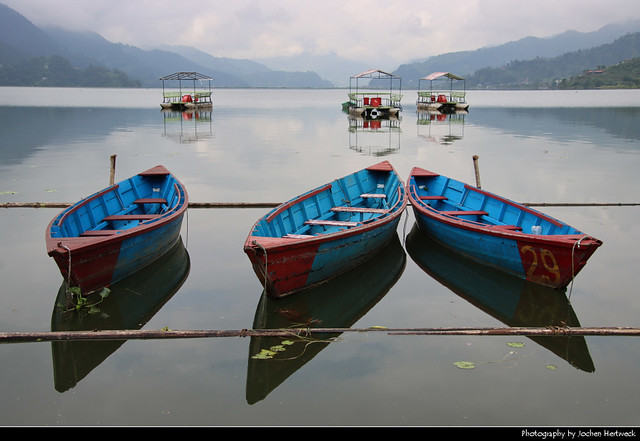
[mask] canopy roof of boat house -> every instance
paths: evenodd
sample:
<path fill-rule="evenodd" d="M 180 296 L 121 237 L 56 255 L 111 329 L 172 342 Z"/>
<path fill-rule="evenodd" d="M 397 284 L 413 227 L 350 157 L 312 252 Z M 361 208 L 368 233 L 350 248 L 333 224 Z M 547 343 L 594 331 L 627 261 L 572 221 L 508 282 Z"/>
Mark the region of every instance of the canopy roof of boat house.
<path fill-rule="evenodd" d="M 179 88 L 182 89 L 182 81 L 193 81 L 194 90 L 195 88 L 196 81 L 208 81 L 210 89 L 211 85 L 211 81 L 215 79 L 209 76 L 196 72 L 177 72 L 161 77 L 160 79 L 163 83 L 163 90 L 165 86 L 165 81 L 179 81 Z"/>
<path fill-rule="evenodd" d="M 360 79 L 366 79 L 370 80 L 367 85 L 370 89 L 373 85 L 381 84 L 380 80 L 388 81 L 390 91 L 394 90 L 401 90 L 401 77 L 376 69 L 371 69 L 350 77 L 350 89 L 354 88 L 357 91 Z"/>
<path fill-rule="evenodd" d="M 438 80 L 442 80 L 446 81 L 447 79 L 450 80 L 451 86 L 452 87 L 454 81 L 462 81 L 466 84 L 466 80 L 464 78 L 449 72 L 434 72 L 424 77 L 419 79 L 419 83 L 423 81 L 429 81 L 431 85 L 433 81 Z"/>

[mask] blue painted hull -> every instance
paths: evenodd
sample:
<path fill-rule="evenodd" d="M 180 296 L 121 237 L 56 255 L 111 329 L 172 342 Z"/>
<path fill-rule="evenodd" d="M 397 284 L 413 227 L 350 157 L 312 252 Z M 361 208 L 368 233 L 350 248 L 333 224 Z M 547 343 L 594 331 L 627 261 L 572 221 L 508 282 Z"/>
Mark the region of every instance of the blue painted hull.
<path fill-rule="evenodd" d="M 112 281 L 118 281 L 145 267 L 156 260 L 163 255 L 177 243 L 180 238 L 179 234 L 181 229 L 182 217 L 173 220 L 153 229 L 149 229 L 143 234 L 132 235 L 121 243 L 117 261 L 113 270 Z"/>
<path fill-rule="evenodd" d="M 47 229 L 46 236 L 47 252 L 56 262 L 65 280 L 72 286 L 79 287 L 83 295 L 112 284 L 128 276 L 155 261 L 177 243 L 184 214 L 188 205 L 188 196 L 183 185 L 162 166 L 157 166 L 90 196 L 64 210 L 52 220 Z"/>
<path fill-rule="evenodd" d="M 245 242 L 244 249 L 250 260 L 256 274 L 270 297 L 277 298 L 289 295 L 326 281 L 368 260 L 394 237 L 400 217 L 406 206 L 407 200 L 404 185 L 389 163 L 385 161 L 305 193 L 277 207 L 256 222 Z"/>
<path fill-rule="evenodd" d="M 417 167 L 412 170 L 407 183 L 407 192 L 414 211 L 416 222 L 422 231 L 444 245 L 463 255 L 489 266 L 535 283 L 556 288 L 565 288 L 586 264 L 588 260 L 602 242 L 556 219 L 507 199 Z"/>

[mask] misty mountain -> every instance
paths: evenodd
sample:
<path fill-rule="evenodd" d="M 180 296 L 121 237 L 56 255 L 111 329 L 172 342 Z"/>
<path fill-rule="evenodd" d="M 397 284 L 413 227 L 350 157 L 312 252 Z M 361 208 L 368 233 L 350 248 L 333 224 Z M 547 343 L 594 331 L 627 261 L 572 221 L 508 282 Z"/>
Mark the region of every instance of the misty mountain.
<path fill-rule="evenodd" d="M 4 48 L 0 54 L 11 53 L 11 61 L 28 57 L 41 56 L 49 56 L 62 53 L 63 49 L 43 31 L 35 26 L 23 16 L 7 6 L 0 3 L 0 47 Z"/>
<path fill-rule="evenodd" d="M 184 57 L 205 67 L 214 70 L 227 72 L 237 76 L 253 87 L 296 87 L 305 88 L 309 87 L 324 88 L 333 88 L 335 83 L 325 79 L 313 69 L 303 68 L 289 69 L 285 66 L 279 66 L 276 62 L 272 68 L 258 62 L 244 59 L 237 59 L 222 57 L 216 57 L 194 48 L 185 46 L 164 46 L 166 50 L 178 53 Z"/>
<path fill-rule="evenodd" d="M 325 55 L 316 55 L 306 52 L 300 55 L 284 57 L 285 56 L 259 59 L 257 61 L 273 69 L 289 71 L 310 71 L 317 72 L 321 77 L 326 79 L 332 83 L 337 87 L 349 87 L 349 78 L 354 75 L 375 67 L 359 62 L 342 58 L 333 53 Z"/>
<path fill-rule="evenodd" d="M 84 68 L 93 65 L 116 70 L 125 74 L 133 80 L 138 80 L 143 87 L 161 87 L 160 77 L 177 71 L 196 71 L 215 78 L 215 87 L 332 87 L 332 84 L 313 72 L 285 72 L 272 70 L 255 62 L 214 57 L 192 48 L 177 47 L 166 50 L 159 49 L 145 50 L 133 46 L 110 42 L 98 34 L 91 32 L 77 32 L 54 28 L 41 29 L 32 24 L 28 19 L 5 5 L 0 3 L 0 65 L 12 64 L 31 58 L 58 55 L 66 58 L 77 67 Z M 260 78 L 259 73 L 269 74 L 266 81 Z"/>
<path fill-rule="evenodd" d="M 31 58 L 59 55 L 81 70 L 93 66 L 114 70 L 113 75 L 125 74 L 130 80 L 139 82 L 142 87 L 161 87 L 160 77 L 178 71 L 196 71 L 215 78 L 215 87 L 300 87 L 319 88 L 348 86 L 350 76 L 373 67 L 361 63 L 343 59 L 334 54 L 315 56 L 308 53 L 293 57 L 282 57 L 254 60 L 243 60 L 214 56 L 194 48 L 182 46 L 167 46 L 146 50 L 123 44 L 110 42 L 95 32 L 75 32 L 54 28 L 40 29 L 23 16 L 5 5 L 0 4 L 0 67 L 27 61 Z M 626 34 L 640 31 L 640 19 L 624 23 L 608 25 L 595 32 L 585 33 L 570 31 L 548 38 L 529 37 L 492 47 L 487 47 L 472 51 L 452 52 L 401 65 L 393 73 L 401 77 L 404 90 L 417 87 L 418 79 L 434 71 L 449 71 L 466 77 L 480 70 L 501 67 L 520 60 L 538 60 L 608 44 Z M 594 67 L 589 60 L 583 58 L 582 70 Z"/>
<path fill-rule="evenodd" d="M 602 69 L 606 66 L 615 66 L 624 61 L 640 57 L 640 32 L 634 32 L 621 37 L 611 43 L 597 46 L 592 48 L 569 52 L 552 58 L 537 58 L 529 60 L 515 60 L 503 66 L 493 68 L 489 67 L 477 70 L 474 74 L 467 77 L 467 87 L 474 88 L 478 87 L 494 89 L 512 89 L 516 88 L 533 89 L 556 88 L 561 81 L 583 73 L 587 69 Z M 627 75 L 633 76 L 632 72 L 628 70 Z"/>
<path fill-rule="evenodd" d="M 250 86 L 245 81 L 232 74 L 203 66 L 177 53 L 161 49 L 145 50 L 133 46 L 110 42 L 98 34 L 91 32 L 77 32 L 56 28 L 45 28 L 44 30 L 57 44 L 65 49 L 65 55 L 81 67 L 91 64 L 97 64 L 121 71 L 130 77 L 139 80 L 143 87 L 161 87 L 160 77 L 178 71 L 196 71 L 215 78 L 217 87 L 246 87 Z"/>
<path fill-rule="evenodd" d="M 420 61 L 404 64 L 392 73 L 403 78 L 403 88 L 417 88 L 419 79 L 433 72 L 442 71 L 447 71 L 463 76 L 468 76 L 483 68 L 495 68 L 503 66 L 515 60 L 532 60 L 538 58 L 546 58 L 555 57 L 568 52 L 591 48 L 609 43 L 626 34 L 640 31 L 640 20 L 630 20 L 623 23 L 607 25 L 597 31 L 585 33 L 574 31 L 568 31 L 555 36 L 546 38 L 528 37 L 515 41 L 492 47 L 487 47 L 472 51 L 464 51 L 447 53 L 431 57 Z"/>
<path fill-rule="evenodd" d="M 272 69 L 258 62 L 245 59 L 236 59 L 224 57 L 217 57 L 192 47 L 184 46 L 163 46 L 156 49 L 165 50 L 169 52 L 176 53 L 191 61 L 214 71 L 220 71 L 239 76 L 268 72 Z"/>

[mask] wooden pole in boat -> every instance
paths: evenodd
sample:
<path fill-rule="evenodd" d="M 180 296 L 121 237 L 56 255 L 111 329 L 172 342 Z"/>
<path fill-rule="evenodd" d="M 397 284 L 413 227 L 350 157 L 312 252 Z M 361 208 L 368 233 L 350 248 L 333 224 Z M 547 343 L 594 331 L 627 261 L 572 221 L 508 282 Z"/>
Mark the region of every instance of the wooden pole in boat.
<path fill-rule="evenodd" d="M 474 167 L 476 183 L 477 188 L 481 188 L 480 176 L 479 169 L 478 161 L 479 157 L 476 155 L 474 155 L 473 158 Z"/>
<path fill-rule="evenodd" d="M 7 332 L 0 332 L 0 343 L 19 343 L 61 341 L 100 340 L 141 340 L 164 339 L 198 338 L 235 337 L 308 337 L 313 335 L 324 334 L 361 333 L 380 332 L 395 335 L 434 336 L 438 335 L 477 336 L 539 336 L 558 337 L 581 336 L 640 336 L 640 328 L 620 327 L 610 327 L 576 328 L 551 326 L 547 327 L 458 328 L 408 328 L 396 329 L 377 326 L 368 328 L 297 328 L 225 330 L 99 330 L 77 331 Z"/>
<path fill-rule="evenodd" d="M 109 186 L 113 186 L 115 182 L 115 174 L 116 160 L 117 154 L 116 156 L 115 154 L 110 156 L 110 177 Z"/>

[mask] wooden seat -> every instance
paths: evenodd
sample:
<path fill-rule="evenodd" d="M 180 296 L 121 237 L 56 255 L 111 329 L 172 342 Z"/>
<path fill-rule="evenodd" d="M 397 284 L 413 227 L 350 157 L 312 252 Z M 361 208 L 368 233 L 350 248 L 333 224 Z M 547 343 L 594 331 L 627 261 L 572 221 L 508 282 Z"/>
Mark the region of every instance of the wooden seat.
<path fill-rule="evenodd" d="M 343 221 L 325 220 L 309 220 L 305 221 L 306 226 L 307 225 L 311 225 L 332 226 L 336 226 L 353 227 L 358 225 L 358 222 Z"/>
<path fill-rule="evenodd" d="M 118 234 L 117 233 L 122 230 L 88 230 L 84 232 L 79 236 L 86 237 L 107 236 Z"/>
<path fill-rule="evenodd" d="M 142 198 L 134 201 L 135 204 L 167 204 L 167 203 L 166 199 L 162 198 Z"/>
<path fill-rule="evenodd" d="M 422 200 L 447 200 L 448 198 L 444 196 L 420 196 L 419 199 Z"/>
<path fill-rule="evenodd" d="M 297 234 L 287 234 L 281 237 L 285 238 L 298 239 L 303 239 L 317 237 L 313 235 Z"/>
<path fill-rule="evenodd" d="M 361 194 L 361 198 L 386 198 L 386 194 L 380 194 L 368 193 L 364 193 L 366 194 Z"/>
<path fill-rule="evenodd" d="M 517 231 L 521 231 L 522 229 L 522 228 L 515 225 L 493 225 L 492 228 L 499 229 L 510 230 Z"/>
<path fill-rule="evenodd" d="M 116 221 L 137 220 L 148 220 L 156 218 L 160 216 L 156 214 L 126 214 L 122 215 L 111 215 L 104 218 L 103 221 Z"/>
<path fill-rule="evenodd" d="M 340 207 L 333 207 L 331 210 L 335 212 L 344 212 L 367 213 L 385 213 L 389 211 L 385 209 L 376 208 L 360 207 L 356 207 L 342 206 Z"/>
<path fill-rule="evenodd" d="M 455 211 L 441 211 L 440 213 L 442 214 L 454 216 L 467 215 L 487 215 L 488 213 L 484 211 L 470 211 L 459 210 Z"/>

